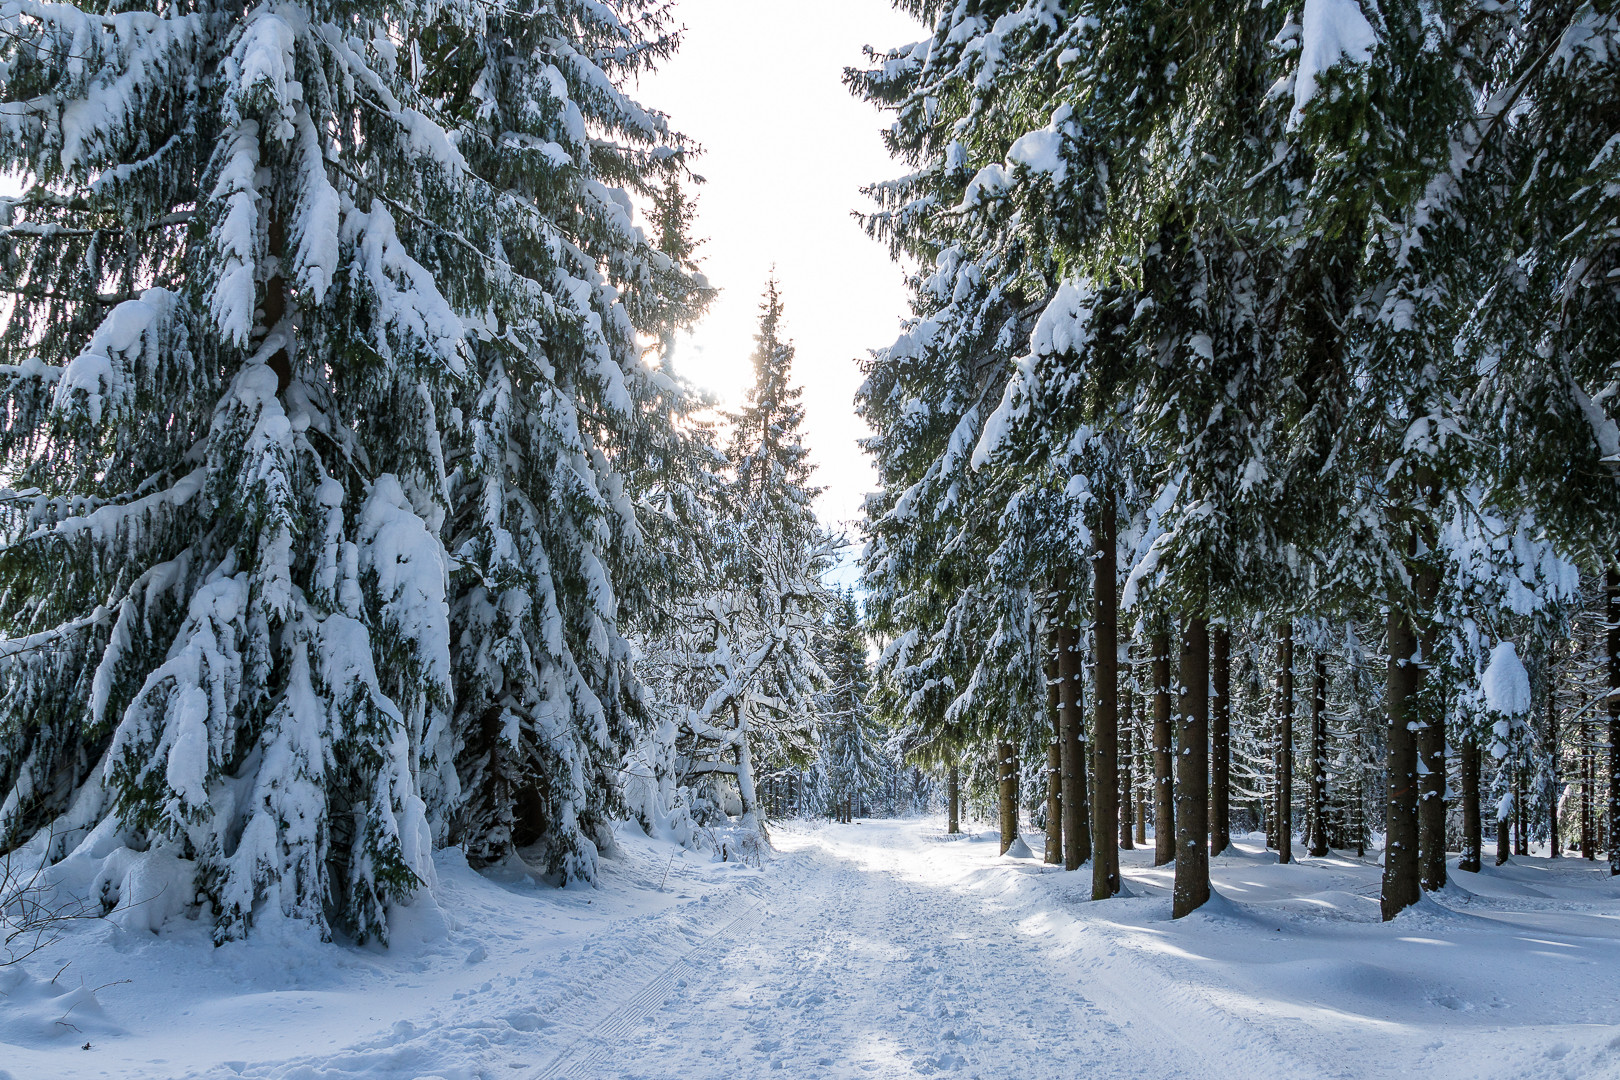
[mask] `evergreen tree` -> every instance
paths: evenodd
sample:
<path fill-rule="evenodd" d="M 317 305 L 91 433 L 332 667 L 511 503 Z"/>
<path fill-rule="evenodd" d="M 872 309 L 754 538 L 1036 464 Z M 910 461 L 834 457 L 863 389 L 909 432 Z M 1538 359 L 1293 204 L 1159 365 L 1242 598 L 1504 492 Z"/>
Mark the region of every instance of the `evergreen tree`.
<path fill-rule="evenodd" d="M 753 357 L 755 379 L 743 407 L 729 417 L 732 429 L 726 448 L 726 479 L 715 491 L 712 581 L 685 604 L 680 617 L 685 625 L 672 662 L 693 691 L 679 720 L 690 775 L 734 776 L 744 831 L 759 833 L 764 826 L 756 780 L 770 763 L 804 764 L 816 746 L 815 703 L 826 677 L 817 648 L 831 594 L 822 581 L 837 547 L 814 517 L 812 471 L 802 433 L 802 389 L 792 382 L 793 345 L 782 335 L 783 303 L 773 280 L 767 285 Z"/>
<path fill-rule="evenodd" d="M 828 689 L 817 706 L 821 737 L 819 755 L 825 769 L 828 806 L 839 806 L 859 801 L 876 790 L 888 779 L 881 732 L 876 731 L 867 698 L 870 688 L 869 666 L 866 638 L 858 605 L 852 592 L 847 591 L 837 597 L 832 606 L 824 663 Z"/>
<path fill-rule="evenodd" d="M 694 275 L 666 126 L 615 88 L 669 53 L 674 43 L 660 16 L 637 18 L 579 2 L 510 18 L 492 35 L 441 29 L 431 42 L 459 77 L 445 106 L 460 123 L 458 144 L 476 172 L 502 188 L 502 203 L 520 210 L 491 238 L 527 287 L 474 345 L 477 375 L 458 402 L 467 428 L 451 483 L 451 542 L 458 558 L 452 617 L 457 646 L 456 721 L 464 742 L 458 761 L 467 796 L 455 830 L 476 865 L 531 845 L 561 881 L 591 880 L 619 795 L 619 764 L 647 719 L 625 629 L 648 606 L 646 575 L 656 569 L 643 522 L 666 508 L 632 501 L 666 456 L 680 456 L 674 420 L 684 409 L 682 386 L 642 363 L 638 333 L 667 335 L 694 316 L 708 295 Z M 653 202 L 659 236 L 648 238 L 630 221 L 631 193 Z M 611 146 L 589 131 L 613 133 Z"/>
<path fill-rule="evenodd" d="M 1045 96 L 1055 83 L 1063 28 L 1070 18 L 1045 4 L 1002 2 L 976 5 L 915 5 L 914 12 L 933 22 L 926 42 L 869 56 L 869 68 L 845 72 L 852 91 L 894 115 L 884 141 L 911 174 L 868 189 L 880 205 L 865 219 L 869 231 L 922 268 L 910 278 L 912 318 L 894 344 L 871 355 L 856 406 L 875 433 L 865 445 L 875 458 L 882 487 L 866 504 L 868 546 L 863 561 L 868 617 L 886 646 L 879 659 L 875 700 L 880 712 L 919 760 L 949 765 L 965 750 L 973 762 L 991 747 L 1011 743 L 1020 762 L 1045 762 L 1048 738 L 1045 674 L 1046 631 L 1062 618 L 1078 636 L 1077 607 L 1036 562 L 1035 548 L 1084 550 L 1083 521 L 1061 484 L 1035 499 L 1015 501 L 999 473 L 974 469 L 973 452 L 1060 273 L 1014 226 L 1018 207 L 1007 193 L 1014 176 L 1004 167 L 1016 139 L 1045 123 Z M 1065 679 L 1065 689 L 1079 702 L 1079 684 Z M 1034 138 L 1024 145 L 1034 154 L 1045 144 Z M 1064 769 L 1078 781 L 1084 765 Z"/>
<path fill-rule="evenodd" d="M 191 868 L 221 941 L 272 915 L 385 939 L 388 910 L 431 876 L 430 847 L 455 832 L 499 847 L 507 805 L 537 811 L 563 876 L 589 874 L 589 835 L 612 796 L 610 769 L 632 726 L 628 653 L 614 629 L 614 578 L 627 565 L 636 529 L 611 465 L 614 433 L 635 425 L 644 380 L 634 342 L 668 276 L 630 221 L 628 189 L 679 163 L 664 121 L 619 95 L 617 84 L 673 47 L 656 8 L 577 2 L 520 10 L 376 1 L 337 12 L 318 5 L 199 6 L 95 14 L 67 5 L 34 8 L 6 22 L 0 160 L 26 177 L 25 193 L 0 205 L 5 283 L 17 298 L 2 335 L 8 412 L 0 447 L 13 479 L 0 558 L 0 623 L 9 634 L 0 720 L 0 845 L 37 836 L 48 857 L 136 852 L 118 865 L 176 857 Z M 545 762 L 505 773 L 469 767 L 479 734 L 494 730 L 521 747 L 526 721 L 543 725 Z"/>

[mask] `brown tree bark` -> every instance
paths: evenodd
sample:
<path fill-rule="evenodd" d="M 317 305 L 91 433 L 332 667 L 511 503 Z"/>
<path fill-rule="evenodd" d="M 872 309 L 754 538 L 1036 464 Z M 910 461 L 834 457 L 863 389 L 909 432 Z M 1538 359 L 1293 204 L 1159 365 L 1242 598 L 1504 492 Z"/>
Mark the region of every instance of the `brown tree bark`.
<path fill-rule="evenodd" d="M 1460 755 L 1461 777 L 1462 850 L 1458 865 L 1460 870 L 1477 873 L 1481 868 L 1482 835 L 1481 794 L 1481 752 L 1476 737 L 1469 736 L 1464 739 Z"/>
<path fill-rule="evenodd" d="M 1061 780 L 1062 776 L 1061 761 L 1061 742 L 1054 738 L 1048 745 L 1047 821 L 1044 860 L 1047 864 L 1061 865 L 1063 861 Z"/>
<path fill-rule="evenodd" d="M 1595 768 L 1593 738 L 1590 724 L 1583 720 L 1580 727 L 1581 804 L 1580 808 L 1581 852 L 1583 858 L 1591 862 L 1595 858 L 1594 800 Z"/>
<path fill-rule="evenodd" d="M 1154 715 L 1152 733 L 1152 751 L 1154 774 L 1155 865 L 1165 865 L 1175 859 L 1175 806 L 1173 769 L 1171 665 L 1170 658 L 1171 640 L 1169 632 L 1153 633 L 1150 640 L 1152 677 L 1154 682 Z"/>
<path fill-rule="evenodd" d="M 287 284 L 280 268 L 290 265 L 285 253 L 285 232 L 278 207 L 272 205 L 269 210 L 266 233 L 267 253 L 275 262 L 278 269 L 266 283 L 260 306 L 262 317 L 261 325 L 266 333 L 273 331 L 286 317 L 288 303 Z M 277 393 L 282 395 L 288 388 L 292 380 L 291 360 L 287 349 L 283 347 L 275 351 L 266 361 L 266 366 L 277 375 Z"/>
<path fill-rule="evenodd" d="M 1310 721 L 1311 725 L 1310 774 L 1309 780 L 1310 810 L 1307 825 L 1309 855 L 1322 858 L 1329 853 L 1327 822 L 1328 806 L 1327 698 L 1327 659 L 1325 654 L 1317 652 L 1314 658 Z"/>
<path fill-rule="evenodd" d="M 960 833 L 960 787 L 959 766 L 953 762 L 949 768 L 947 783 L 948 815 L 948 834 L 955 835 Z"/>
<path fill-rule="evenodd" d="M 1053 732 L 1048 749 L 1048 777 L 1045 863 L 1057 865 L 1063 864 L 1062 795 L 1062 752 L 1061 719 L 1058 654 L 1059 636 L 1054 629 L 1048 633 L 1046 673 L 1048 718 Z"/>
<path fill-rule="evenodd" d="M 1231 709 L 1230 686 L 1230 630 L 1223 624 L 1211 629 L 1211 680 L 1213 697 L 1211 703 L 1211 825 L 1210 854 L 1217 857 L 1230 846 L 1230 723 Z"/>
<path fill-rule="evenodd" d="M 1278 862 L 1285 864 L 1292 862 L 1293 818 L 1292 814 L 1294 749 L 1293 728 L 1294 684 L 1293 664 L 1294 648 L 1293 622 L 1289 620 L 1279 628 L 1278 649 L 1278 720 L 1275 755 L 1277 780 L 1275 812 Z"/>
<path fill-rule="evenodd" d="M 1177 736 L 1176 819 L 1176 854 L 1172 911 L 1173 918 L 1182 918 L 1207 902 L 1210 896 L 1208 841 L 1208 778 L 1209 646 L 1207 623 L 1201 616 L 1185 619 L 1179 663 L 1179 712 Z"/>
<path fill-rule="evenodd" d="M 1607 821 L 1609 870 L 1611 875 L 1620 875 L 1620 845 L 1615 842 L 1616 830 L 1620 823 L 1620 695 L 1615 692 L 1620 689 L 1620 570 L 1611 562 L 1606 576 L 1608 679 L 1607 697 L 1608 715 L 1608 804 Z"/>
<path fill-rule="evenodd" d="M 1444 888 L 1447 880 L 1446 845 L 1446 735 L 1444 711 L 1427 694 L 1419 697 L 1418 707 L 1422 714 L 1415 737 L 1421 767 L 1418 774 L 1420 877 L 1421 886 L 1426 892 Z M 1428 611 L 1438 590 L 1438 582 L 1432 571 L 1425 570 L 1414 576 L 1420 603 Z M 1419 682 L 1426 677 L 1427 664 L 1435 644 L 1432 619 L 1426 619 L 1419 640 L 1424 666 Z"/>
<path fill-rule="evenodd" d="M 1510 815 L 1499 814 L 1497 821 L 1497 836 L 1495 865 L 1500 866 L 1509 861 L 1511 848 Z"/>
<path fill-rule="evenodd" d="M 1421 893 L 1418 858 L 1417 753 L 1415 734 L 1408 725 L 1417 717 L 1414 699 L 1421 686 L 1421 668 L 1417 662 L 1418 640 L 1410 616 L 1397 605 L 1392 605 L 1388 617 L 1388 655 L 1386 704 L 1388 715 L 1386 765 L 1386 836 L 1381 901 L 1382 918 L 1387 921 L 1417 901 Z"/>
<path fill-rule="evenodd" d="M 1061 693 L 1060 692 L 1063 783 L 1063 815 L 1064 865 L 1066 870 L 1075 871 L 1091 857 L 1091 839 L 1088 820 L 1089 810 L 1086 788 L 1086 764 L 1083 739 L 1083 642 L 1077 626 L 1059 624 Z"/>
<path fill-rule="evenodd" d="M 1015 746 L 1009 742 L 1000 742 L 998 746 L 998 801 L 1000 832 L 1000 853 L 1004 855 L 1018 838 L 1019 820 L 1018 775 L 1018 758 Z"/>
<path fill-rule="evenodd" d="M 1559 822 L 1559 795 L 1561 787 L 1561 738 L 1559 717 L 1556 705 L 1556 673 L 1554 656 L 1549 655 L 1548 666 L 1548 690 L 1547 694 L 1550 783 L 1550 790 L 1548 814 L 1549 824 L 1550 858 L 1562 858 Z"/>
<path fill-rule="evenodd" d="M 1120 814 L 1119 829 L 1119 845 L 1121 849 L 1130 850 L 1134 849 L 1133 836 L 1135 825 L 1134 801 L 1135 715 L 1133 680 L 1126 677 L 1120 696 L 1121 705 L 1119 758 L 1120 768 L 1119 799 Z"/>
<path fill-rule="evenodd" d="M 1528 810 L 1524 792 L 1525 766 L 1524 762 L 1517 762 L 1514 768 L 1514 796 L 1515 854 L 1529 856 L 1528 817 Z"/>
<path fill-rule="evenodd" d="M 1096 842 L 1092 855 L 1094 900 L 1111 898 L 1120 892 L 1118 846 L 1113 842 L 1119 828 L 1118 801 L 1118 628 L 1115 506 L 1111 489 L 1106 489 L 1100 501 L 1099 526 L 1094 539 L 1093 566 L 1093 609 L 1095 644 L 1094 709 L 1092 737 L 1091 834 Z"/>

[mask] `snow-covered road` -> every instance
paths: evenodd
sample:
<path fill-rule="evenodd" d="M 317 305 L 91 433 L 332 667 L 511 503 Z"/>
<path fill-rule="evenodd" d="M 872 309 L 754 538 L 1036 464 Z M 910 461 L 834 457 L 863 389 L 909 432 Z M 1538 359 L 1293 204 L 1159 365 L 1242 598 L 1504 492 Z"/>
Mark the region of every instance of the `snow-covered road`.
<path fill-rule="evenodd" d="M 1207 1050 L 1105 991 L 1101 1004 L 1087 992 L 1068 958 L 976 890 L 952 887 L 929 872 L 955 863 L 942 841 L 919 845 L 918 824 L 885 822 L 807 832 L 780 831 L 776 842 L 787 854 L 755 908 L 690 960 L 655 1010 L 634 999 L 540 1076 L 595 1078 L 747 1077 L 775 1071 L 791 1076 L 905 1077 L 947 1075 L 1036 1078 L 1172 1076 L 1213 1076 L 1218 1070 Z"/>
<path fill-rule="evenodd" d="M 213 949 L 202 924 L 181 920 L 158 935 L 97 920 L 24 966 L 0 971 L 0 1080 L 427 1080 L 709 1080 L 951 1077 L 1016 1080 L 1153 1076 L 1157 1080 L 1370 1080 L 1409 1075 L 1435 1080 L 1610 1080 L 1620 1073 L 1620 887 L 1600 864 L 1527 858 L 1471 876 L 1388 925 L 1378 921 L 1376 864 L 1340 855 L 1282 866 L 1255 841 L 1212 863 L 1218 898 L 1187 920 L 1169 919 L 1170 868 L 1151 868 L 1149 851 L 1125 852 L 1126 897 L 1089 903 L 1090 875 L 998 855 L 992 832 L 947 838 L 938 820 L 779 826 L 776 858 L 761 870 L 723 863 L 625 829 L 599 889 L 555 890 L 525 877 L 473 874 L 453 851 L 439 857 L 438 905 L 400 919 L 390 950 L 319 944 L 294 929 L 267 927 L 252 940 Z"/>
<path fill-rule="evenodd" d="M 793 1077 L 1238 1078 L 1245 1080 L 1422 1076 L 1620 1077 L 1620 1028 L 1615 1028 L 1615 891 L 1596 868 L 1566 860 L 1560 869 L 1603 911 L 1573 911 L 1543 890 L 1521 887 L 1512 911 L 1457 888 L 1450 895 L 1468 914 L 1430 905 L 1388 928 L 1376 921 L 1376 866 L 1337 857 L 1280 868 L 1262 851 L 1219 859 L 1216 875 L 1249 903 L 1214 902 L 1208 912 L 1171 924 L 1163 891 L 1170 871 L 1149 869 L 1145 851 L 1126 856 L 1137 895 L 1094 908 L 1086 902 L 1090 876 L 996 856 L 993 837 L 946 838 L 936 824 L 912 821 L 780 830 L 775 841 L 784 854 L 764 883 L 757 906 L 688 960 L 657 1002 L 638 998 L 562 1054 L 540 1075 L 598 1078 L 746 1077 L 776 1073 Z M 1504 928 L 1545 929 L 1549 907 L 1567 941 L 1502 935 Z M 1579 952 L 1585 987 L 1559 981 L 1575 971 L 1557 945 Z M 1498 992 L 1485 993 L 1493 966 L 1501 976 Z M 1541 1007 L 1527 1012 L 1519 996 L 1533 996 Z"/>

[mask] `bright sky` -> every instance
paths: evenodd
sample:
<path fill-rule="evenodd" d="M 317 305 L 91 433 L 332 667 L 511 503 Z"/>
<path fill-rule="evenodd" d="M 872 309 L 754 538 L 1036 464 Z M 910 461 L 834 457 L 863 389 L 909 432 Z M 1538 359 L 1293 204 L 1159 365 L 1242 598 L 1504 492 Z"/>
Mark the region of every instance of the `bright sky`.
<path fill-rule="evenodd" d="M 787 332 L 796 344 L 795 377 L 805 389 L 807 439 L 825 492 L 818 508 L 825 522 L 835 526 L 858 519 L 861 500 L 877 481 L 856 440 L 867 431 L 853 411 L 853 397 L 862 379 L 857 363 L 870 349 L 891 343 L 907 310 L 902 271 L 850 215 L 867 203 L 859 188 L 898 173 L 880 143 L 881 114 L 849 94 L 840 80 L 844 67 L 860 64 L 863 44 L 887 49 L 923 38 L 922 27 L 881 0 L 682 0 L 676 14 L 688 30 L 677 58 L 632 90 L 644 104 L 669 113 L 675 126 L 704 148 L 693 169 L 708 180 L 698 190 L 697 236 L 705 237 L 703 268 L 722 294 L 676 358 L 678 370 L 731 405 L 740 402 L 751 380 L 750 358 L 762 289 L 773 264 L 785 299 Z"/>

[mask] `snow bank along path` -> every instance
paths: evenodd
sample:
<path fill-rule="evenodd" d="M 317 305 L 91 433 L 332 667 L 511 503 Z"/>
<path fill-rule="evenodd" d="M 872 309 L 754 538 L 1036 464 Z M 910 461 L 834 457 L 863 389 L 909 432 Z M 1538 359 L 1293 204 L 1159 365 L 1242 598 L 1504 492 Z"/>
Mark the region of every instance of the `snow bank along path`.
<path fill-rule="evenodd" d="M 760 872 L 634 837 L 623 838 L 603 889 L 556 891 L 523 879 L 492 881 L 441 855 L 441 889 L 458 925 L 402 925 L 390 952 L 323 946 L 293 934 L 212 949 L 202 927 L 133 934 L 92 923 L 0 991 L 0 1078 L 96 1077 L 487 1080 L 496 1077 L 660 1080 L 757 1077 L 1212 1078 L 1620 1078 L 1620 890 L 1599 865 L 1529 858 L 1473 876 L 1388 925 L 1378 922 L 1376 865 L 1340 855 L 1281 867 L 1255 844 L 1213 861 L 1218 900 L 1186 920 L 1169 920 L 1170 868 L 1149 868 L 1150 852 L 1123 853 L 1130 896 L 1092 905 L 1089 875 L 997 856 L 993 833 L 947 838 L 937 820 L 777 828 L 778 858 Z M 66 959 L 81 977 L 46 981 Z M 87 996 L 85 989 L 120 977 L 134 980 Z M 73 1032 L 54 1022 L 69 1005 Z"/>

